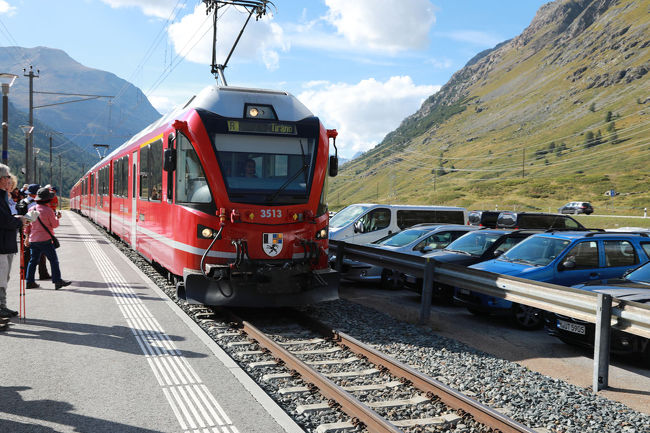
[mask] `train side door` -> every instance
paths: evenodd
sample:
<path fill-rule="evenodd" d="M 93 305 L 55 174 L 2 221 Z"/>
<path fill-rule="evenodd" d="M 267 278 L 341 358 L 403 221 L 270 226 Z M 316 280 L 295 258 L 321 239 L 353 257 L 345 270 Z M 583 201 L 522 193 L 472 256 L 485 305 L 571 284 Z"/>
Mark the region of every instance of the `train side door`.
<path fill-rule="evenodd" d="M 131 216 L 131 246 L 135 249 L 137 245 L 137 196 L 138 192 L 137 187 L 138 172 L 137 167 L 138 154 L 137 151 L 132 153 L 132 180 L 131 184 L 132 188 Z"/>

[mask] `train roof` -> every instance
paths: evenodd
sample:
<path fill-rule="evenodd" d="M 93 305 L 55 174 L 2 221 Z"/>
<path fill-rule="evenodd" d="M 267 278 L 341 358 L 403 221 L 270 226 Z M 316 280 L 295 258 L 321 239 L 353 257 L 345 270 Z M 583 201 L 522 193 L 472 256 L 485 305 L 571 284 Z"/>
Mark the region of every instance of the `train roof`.
<path fill-rule="evenodd" d="M 243 117 L 245 104 L 272 105 L 280 121 L 287 121 L 294 122 L 313 116 L 312 112 L 298 100 L 295 96 L 288 92 L 274 90 L 212 85 L 205 88 L 196 95 L 192 96 L 185 104 L 180 105 L 136 134 L 92 167 L 89 172 L 102 164 L 104 159 L 108 160 L 128 146 L 155 130 L 165 125 L 169 125 L 189 110 L 205 110 L 224 117 L 239 118 Z"/>

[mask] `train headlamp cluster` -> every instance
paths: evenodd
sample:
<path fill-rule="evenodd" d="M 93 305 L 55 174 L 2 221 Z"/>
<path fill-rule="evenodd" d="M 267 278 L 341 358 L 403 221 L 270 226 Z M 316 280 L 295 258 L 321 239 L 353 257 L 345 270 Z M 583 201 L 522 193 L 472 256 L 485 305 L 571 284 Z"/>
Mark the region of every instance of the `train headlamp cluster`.
<path fill-rule="evenodd" d="M 197 227 L 197 237 L 200 239 L 213 239 L 215 236 L 217 232 L 215 229 L 199 224 Z"/>
<path fill-rule="evenodd" d="M 326 226 L 316 232 L 316 239 L 320 240 L 321 239 L 327 239 L 328 237 L 328 226 Z"/>
<path fill-rule="evenodd" d="M 244 117 L 251 119 L 258 119 L 277 120 L 277 116 L 274 109 L 271 105 L 255 104 L 245 104 Z"/>

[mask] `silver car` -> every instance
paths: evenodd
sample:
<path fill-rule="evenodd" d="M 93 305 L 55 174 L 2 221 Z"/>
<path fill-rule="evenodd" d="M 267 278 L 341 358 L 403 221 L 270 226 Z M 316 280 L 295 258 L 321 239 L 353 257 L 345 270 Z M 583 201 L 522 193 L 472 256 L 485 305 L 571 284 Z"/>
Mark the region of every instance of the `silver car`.
<path fill-rule="evenodd" d="M 479 230 L 477 226 L 447 224 L 443 225 L 427 224 L 419 224 L 393 234 L 367 245 L 379 248 L 408 254 L 421 255 L 443 248 L 456 239 L 470 231 Z M 361 282 L 381 282 L 382 288 L 392 288 L 400 283 L 393 278 L 393 270 L 361 262 L 344 259 L 341 278 Z M 335 262 L 335 255 L 331 259 L 332 267 Z"/>

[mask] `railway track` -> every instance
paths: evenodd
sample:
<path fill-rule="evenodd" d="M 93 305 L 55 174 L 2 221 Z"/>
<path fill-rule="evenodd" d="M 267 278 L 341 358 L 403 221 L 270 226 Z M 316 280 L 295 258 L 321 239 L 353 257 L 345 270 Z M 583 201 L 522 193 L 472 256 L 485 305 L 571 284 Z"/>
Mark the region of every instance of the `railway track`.
<path fill-rule="evenodd" d="M 322 423 L 315 428 L 317 433 L 351 431 L 392 432 L 422 432 L 463 431 L 512 433 L 533 431 L 493 409 L 488 407 L 405 365 L 342 332 L 338 332 L 294 310 L 283 310 L 281 315 L 276 311 L 273 317 L 255 317 L 247 321 L 231 310 L 192 306 L 190 313 L 222 343 L 231 348 L 234 357 L 251 369 L 270 369 L 275 371 L 261 375 L 261 381 L 277 383 L 278 393 L 297 400 L 294 411 L 304 416 L 314 413 L 333 410 L 342 412 L 335 421 Z M 295 383 L 298 376 L 302 384 Z M 252 322 L 262 322 L 256 327 Z"/>

